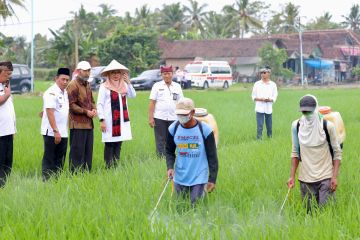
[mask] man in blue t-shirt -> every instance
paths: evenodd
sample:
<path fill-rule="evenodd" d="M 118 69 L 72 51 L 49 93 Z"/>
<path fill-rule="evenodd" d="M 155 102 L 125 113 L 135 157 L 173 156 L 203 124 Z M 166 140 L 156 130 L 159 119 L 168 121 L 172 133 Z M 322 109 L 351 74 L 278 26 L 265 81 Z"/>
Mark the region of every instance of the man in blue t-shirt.
<path fill-rule="evenodd" d="M 206 123 L 197 121 L 193 116 L 195 112 L 194 103 L 190 98 L 183 98 L 177 103 L 175 112 L 177 116 L 178 120 L 169 126 L 168 136 L 166 146 L 166 151 L 167 173 L 169 178 L 174 178 L 175 189 L 178 195 L 190 193 L 191 204 L 195 204 L 196 200 L 203 196 L 206 183 L 207 185 L 207 192 L 214 190 L 218 171 L 218 163 L 217 152 L 214 135 L 212 129 Z"/>

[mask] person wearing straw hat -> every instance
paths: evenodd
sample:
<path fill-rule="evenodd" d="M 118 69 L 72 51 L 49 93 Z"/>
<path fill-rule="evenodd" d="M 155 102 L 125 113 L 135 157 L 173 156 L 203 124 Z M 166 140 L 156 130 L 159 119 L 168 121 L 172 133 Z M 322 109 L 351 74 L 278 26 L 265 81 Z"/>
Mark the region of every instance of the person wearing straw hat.
<path fill-rule="evenodd" d="M 123 141 L 131 140 L 132 138 L 129 113 L 128 109 L 127 98 L 133 98 L 137 96 L 135 90 L 131 84 L 129 78 L 129 69 L 124 66 L 115 60 L 112 60 L 110 64 L 103 69 L 102 75 L 108 78 L 106 81 L 100 85 L 97 103 L 98 114 L 100 121 L 100 129 L 102 132 L 102 140 L 105 144 L 104 151 L 104 159 L 107 168 L 115 167 L 120 157 L 121 146 Z"/>
<path fill-rule="evenodd" d="M 90 171 L 92 166 L 93 146 L 93 141 L 94 137 L 93 132 L 93 119 L 97 114 L 96 106 L 88 80 L 90 75 L 91 65 L 86 61 L 80 61 L 77 66 L 78 74 L 74 80 L 70 81 L 67 87 L 69 102 L 69 117 L 70 139 L 70 150 L 69 157 L 70 171 L 73 173 L 78 170 L 82 171 L 85 170 Z"/>
<path fill-rule="evenodd" d="M 272 136 L 272 104 L 276 101 L 278 93 L 276 84 L 270 80 L 271 68 L 268 66 L 266 66 L 260 70 L 261 76 L 261 80 L 257 81 L 254 85 L 252 92 L 252 98 L 255 103 L 255 107 L 257 127 L 257 133 L 256 137 L 258 141 L 262 139 L 262 135 L 264 120 L 265 119 L 266 126 L 267 130 L 267 135 L 270 139 Z"/>
<path fill-rule="evenodd" d="M 54 84 L 46 90 L 43 96 L 43 110 L 41 126 L 41 134 L 43 135 L 44 145 L 44 152 L 42 162 L 42 176 L 44 181 L 48 180 L 52 175 L 60 172 L 63 168 L 66 156 L 68 137 L 68 126 L 69 104 L 68 96 L 66 88 L 70 79 L 70 70 L 67 68 L 59 68 L 56 75 Z"/>
<path fill-rule="evenodd" d="M 300 167 L 298 178 L 300 182 L 300 187 L 302 199 L 306 201 L 307 209 L 311 210 L 311 201 L 314 197 L 320 207 L 327 203 L 329 199 L 334 198 L 337 187 L 337 179 L 342 155 L 342 151 L 336 135 L 335 125 L 330 121 L 326 121 L 318 111 L 318 105 L 316 97 L 312 95 L 305 95 L 300 100 L 300 110 L 303 115 L 292 123 L 292 151 L 291 155 L 292 161 L 290 175 L 287 185 L 290 189 L 294 187 L 295 183 L 295 174 L 299 165 Z M 333 157 L 331 153 L 330 145 L 333 151 Z"/>
<path fill-rule="evenodd" d="M 167 139 L 167 132 L 168 128 L 177 118 L 175 112 L 175 106 L 178 101 L 183 97 L 183 93 L 180 84 L 172 81 L 173 71 L 172 66 L 162 66 L 160 70 L 163 81 L 158 82 L 153 85 L 151 92 L 149 97 L 150 101 L 148 110 L 149 124 L 151 128 L 154 128 L 156 147 L 156 152 L 158 156 L 163 157 L 165 156 L 165 147 Z"/>
<path fill-rule="evenodd" d="M 166 153 L 167 173 L 169 179 L 174 178 L 174 183 L 175 189 L 178 195 L 185 195 L 189 194 L 192 205 L 200 198 L 204 196 L 205 184 L 206 186 L 206 192 L 214 191 L 216 182 L 218 170 L 218 163 L 217 150 L 213 131 L 209 125 L 204 122 L 197 121 L 194 117 L 195 112 L 195 108 L 193 100 L 188 98 L 183 98 L 177 103 L 175 112 L 177 116 L 178 121 L 171 124 L 168 130 L 168 140 L 166 144 Z"/>
<path fill-rule="evenodd" d="M 7 179 L 10 174 L 12 169 L 13 159 L 13 139 L 16 132 L 16 120 L 14 107 L 11 92 L 11 88 L 9 82 L 12 74 L 13 68 L 12 64 L 9 60 L 5 62 L 0 62 L 0 188 L 5 186 Z"/>

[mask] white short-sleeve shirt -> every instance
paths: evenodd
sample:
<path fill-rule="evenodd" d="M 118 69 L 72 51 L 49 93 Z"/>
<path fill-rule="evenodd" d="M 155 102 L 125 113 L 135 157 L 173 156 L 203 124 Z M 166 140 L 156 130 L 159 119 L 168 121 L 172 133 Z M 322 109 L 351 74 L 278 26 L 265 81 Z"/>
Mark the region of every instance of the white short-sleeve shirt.
<path fill-rule="evenodd" d="M 66 90 L 62 91 L 56 83 L 46 90 L 43 96 L 43 113 L 41 127 L 41 135 L 54 136 L 53 130 L 49 122 L 48 117 L 46 113 L 46 109 L 49 108 L 56 110 L 54 112 L 55 120 L 57 127 L 62 138 L 68 138 L 68 126 L 69 104 L 68 95 Z"/>
<path fill-rule="evenodd" d="M 174 121 L 178 119 L 175 113 L 176 103 L 183 97 L 183 93 L 181 87 L 177 82 L 173 82 L 168 86 L 165 81 L 161 81 L 154 84 L 151 91 L 149 99 L 156 101 L 155 106 L 154 114 L 154 118 L 161 119 L 161 120 Z"/>
<path fill-rule="evenodd" d="M 277 88 L 276 84 L 272 81 L 269 81 L 265 83 L 263 80 L 258 80 L 254 85 L 252 93 L 252 99 L 259 98 L 268 98 L 274 101 L 272 102 L 266 102 L 256 101 L 255 104 L 255 111 L 261 113 L 271 114 L 272 112 L 272 106 L 273 104 L 276 100 L 278 95 Z"/>
<path fill-rule="evenodd" d="M 3 136 L 12 135 L 16 133 L 16 120 L 14 107 L 12 97 L 11 95 L 1 106 L 0 104 L 0 137 Z M 6 95 L 5 94 L 5 89 L 4 85 L 0 82 L 0 96 Z"/>

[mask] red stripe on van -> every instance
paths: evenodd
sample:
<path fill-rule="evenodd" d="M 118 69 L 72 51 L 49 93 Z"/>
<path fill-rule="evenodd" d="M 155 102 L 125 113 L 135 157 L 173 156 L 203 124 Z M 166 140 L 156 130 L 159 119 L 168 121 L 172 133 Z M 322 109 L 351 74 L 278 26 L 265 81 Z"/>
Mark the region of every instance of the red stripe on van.
<path fill-rule="evenodd" d="M 214 79 L 219 80 L 233 80 L 232 77 L 207 77 L 207 79 L 211 80 L 213 79 L 216 80 Z"/>

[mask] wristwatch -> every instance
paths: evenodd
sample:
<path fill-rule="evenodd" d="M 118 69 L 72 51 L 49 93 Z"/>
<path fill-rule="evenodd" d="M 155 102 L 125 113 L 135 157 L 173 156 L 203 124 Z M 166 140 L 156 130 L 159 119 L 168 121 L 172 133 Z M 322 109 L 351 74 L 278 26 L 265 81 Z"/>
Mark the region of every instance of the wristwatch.
<path fill-rule="evenodd" d="M 53 129 L 54 134 L 55 133 L 59 133 L 58 129 Z"/>

